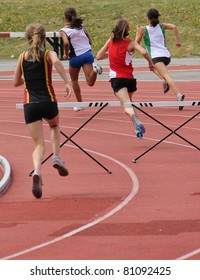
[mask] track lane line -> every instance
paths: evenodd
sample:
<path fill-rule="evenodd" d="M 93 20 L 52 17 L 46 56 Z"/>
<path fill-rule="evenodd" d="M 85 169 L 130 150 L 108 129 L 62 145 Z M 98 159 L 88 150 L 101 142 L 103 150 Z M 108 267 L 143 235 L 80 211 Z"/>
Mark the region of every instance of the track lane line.
<path fill-rule="evenodd" d="M 105 220 L 112 216 L 123 208 L 134 198 L 137 193 L 139 189 L 139 182 L 136 175 L 133 170 L 128 167 L 128 166 L 114 158 L 101 153 L 90 150 L 87 150 L 87 151 L 103 157 L 111 161 L 112 161 L 120 166 L 125 170 L 126 170 L 132 181 L 132 187 L 131 191 L 125 199 L 118 205 L 114 208 L 102 216 L 94 220 L 87 224 L 69 232 L 57 238 L 55 238 L 47 242 L 45 242 L 29 248 L 4 257 L 0 259 L 1 260 L 6 260 L 13 259 L 20 256 L 37 250 L 42 248 L 53 244 L 68 238 L 75 235 L 80 232 L 92 227 Z"/>

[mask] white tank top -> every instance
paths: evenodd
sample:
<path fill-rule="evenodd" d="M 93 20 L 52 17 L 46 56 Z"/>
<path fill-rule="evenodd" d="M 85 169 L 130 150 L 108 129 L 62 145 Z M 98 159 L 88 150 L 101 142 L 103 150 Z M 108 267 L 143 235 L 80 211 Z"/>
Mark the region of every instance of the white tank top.
<path fill-rule="evenodd" d="M 163 25 L 157 24 L 156 27 L 150 26 L 146 26 L 145 29 L 146 30 L 144 38 L 144 42 L 147 50 L 151 58 L 162 57 L 170 57 L 170 53 L 166 46 L 165 33 L 165 31 L 162 26 Z"/>
<path fill-rule="evenodd" d="M 91 50 L 91 46 L 89 42 L 89 40 L 83 28 L 82 29 L 78 29 L 65 27 L 61 29 L 60 30 L 60 31 L 64 31 L 67 36 L 69 40 L 70 46 L 70 50 L 71 56 L 77 56 L 81 55 L 90 50 Z"/>

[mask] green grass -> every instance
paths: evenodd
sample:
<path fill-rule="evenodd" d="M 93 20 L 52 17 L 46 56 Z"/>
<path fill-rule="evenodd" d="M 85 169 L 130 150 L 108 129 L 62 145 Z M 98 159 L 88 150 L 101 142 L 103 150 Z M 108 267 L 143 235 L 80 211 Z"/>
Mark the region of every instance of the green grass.
<path fill-rule="evenodd" d="M 71 6 L 75 7 L 79 15 L 84 19 L 84 23 L 93 40 L 93 51 L 95 55 L 108 38 L 112 27 L 116 19 L 120 17 L 126 17 L 129 21 L 131 28 L 130 38 L 134 39 L 137 24 L 146 25 L 146 11 L 150 8 L 156 8 L 161 12 L 160 22 L 172 23 L 177 25 L 180 35 L 182 43 L 182 48 L 176 48 L 174 37 L 172 30 L 167 32 L 167 45 L 173 57 L 188 57 L 200 55 L 200 0 L 162 0 L 158 1 L 142 0 L 138 1 L 130 0 L 113 0 L 107 1 L 103 0 L 99 1 L 93 0 L 76 0 L 72 1 L 56 0 L 22 0 L 18 1 L 0 0 L 0 32 L 14 32 L 25 31 L 26 26 L 30 23 L 35 22 L 39 22 L 43 24 L 47 31 L 57 31 L 64 26 L 63 13 L 66 7 Z M 0 40 L 0 59 L 9 59 L 13 53 L 16 58 L 25 47 L 21 45 L 26 41 L 23 39 L 4 38 Z M 50 45 L 46 46 L 50 49 Z"/>

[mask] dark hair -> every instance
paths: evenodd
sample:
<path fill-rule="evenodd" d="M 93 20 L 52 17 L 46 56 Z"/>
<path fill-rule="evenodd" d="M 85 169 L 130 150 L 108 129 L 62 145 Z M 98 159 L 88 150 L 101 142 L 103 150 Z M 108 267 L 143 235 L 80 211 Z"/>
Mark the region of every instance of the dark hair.
<path fill-rule="evenodd" d="M 120 19 L 118 19 L 115 23 L 115 25 L 113 29 L 111 35 L 112 33 L 111 38 L 113 42 L 124 40 L 129 34 L 129 24 L 127 20 L 128 19 L 122 18 Z"/>
<path fill-rule="evenodd" d="M 158 10 L 154 9 L 150 9 L 149 11 L 148 9 L 147 15 L 148 19 L 149 19 L 152 26 L 155 27 L 158 23 L 159 25 L 159 18 L 160 14 Z"/>
<path fill-rule="evenodd" d="M 83 20 L 81 18 L 77 17 L 77 13 L 75 8 L 71 7 L 70 7 L 68 8 L 64 11 L 65 20 L 66 19 L 70 24 L 71 28 L 74 28 L 81 29 L 82 27 Z"/>

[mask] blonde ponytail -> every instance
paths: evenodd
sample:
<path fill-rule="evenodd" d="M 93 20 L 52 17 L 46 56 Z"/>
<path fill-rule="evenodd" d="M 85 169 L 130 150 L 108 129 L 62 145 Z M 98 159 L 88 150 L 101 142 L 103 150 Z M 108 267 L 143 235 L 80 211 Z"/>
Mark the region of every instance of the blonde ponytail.
<path fill-rule="evenodd" d="M 44 57 L 44 47 L 45 33 L 45 29 L 41 24 L 37 24 L 30 24 L 26 29 L 26 37 L 28 41 L 29 45 L 29 49 L 28 50 L 30 58 L 35 62 L 36 61 L 40 62 L 42 60 L 40 59 Z"/>

